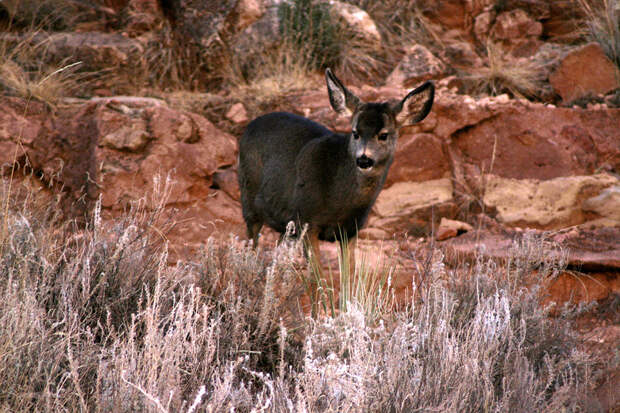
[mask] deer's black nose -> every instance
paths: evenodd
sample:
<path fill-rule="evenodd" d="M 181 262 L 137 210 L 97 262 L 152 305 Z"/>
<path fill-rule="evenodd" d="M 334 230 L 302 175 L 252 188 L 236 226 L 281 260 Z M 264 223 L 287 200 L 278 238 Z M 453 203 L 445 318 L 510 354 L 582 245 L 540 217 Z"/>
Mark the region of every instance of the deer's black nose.
<path fill-rule="evenodd" d="M 362 169 L 366 169 L 371 168 L 374 164 L 374 160 L 370 158 L 365 155 L 362 155 L 356 159 L 356 163 L 358 167 Z"/>

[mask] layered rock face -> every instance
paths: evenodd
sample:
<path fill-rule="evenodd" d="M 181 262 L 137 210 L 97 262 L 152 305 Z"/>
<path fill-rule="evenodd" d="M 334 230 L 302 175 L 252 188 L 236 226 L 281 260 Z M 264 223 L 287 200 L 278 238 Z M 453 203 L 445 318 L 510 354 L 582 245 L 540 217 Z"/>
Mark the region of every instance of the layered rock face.
<path fill-rule="evenodd" d="M 175 222 L 166 236 L 175 254 L 173 258 L 178 259 L 192 252 L 211 234 L 239 231 L 242 221 L 239 210 L 238 193 L 234 171 L 236 160 L 236 138 L 215 128 L 212 123 L 198 114 L 170 109 L 162 100 L 139 98 L 110 98 L 71 107 L 52 113 L 42 104 L 12 99 L 2 99 L 0 139 L 5 176 L 9 173 L 11 164 L 16 164 L 21 172 L 13 175 L 18 180 L 24 175 L 33 175 L 62 194 L 62 204 L 67 218 L 85 219 L 96 201 L 100 199 L 104 219 L 112 220 L 138 203 L 149 212 L 161 207 L 163 217 Z"/>
<path fill-rule="evenodd" d="M 442 218 L 467 220 L 468 216 L 484 211 L 506 226 L 555 230 L 577 225 L 616 226 L 620 224 L 618 191 L 620 181 L 614 171 L 620 170 L 620 109 L 568 109 L 505 99 L 501 97 L 476 100 L 440 88 L 432 114 L 420 124 L 403 129 L 385 188 L 379 197 L 362 236 L 374 239 L 388 239 L 398 234 L 422 235 L 431 233 Z M 180 246 L 197 245 L 213 233 L 243 235 L 236 174 L 237 138 L 216 127 L 200 114 L 170 108 L 165 102 L 156 99 L 119 97 L 99 99 L 52 113 L 41 104 L 9 98 L 2 101 L 0 136 L 4 166 L 15 161 L 41 174 L 41 178 L 62 186 L 68 214 L 76 216 L 84 213 L 100 195 L 104 210 L 112 217 L 129 207 L 131 202 L 152 193 L 156 179 L 172 181 L 164 202 L 176 220 L 183 223 L 174 230 L 179 235 L 169 237 Z M 327 101 L 326 91 L 297 96 L 296 110 L 335 129 L 346 128 L 347 122 L 315 102 Z M 405 92 L 396 86 L 358 91 L 365 100 L 400 98 Z"/>

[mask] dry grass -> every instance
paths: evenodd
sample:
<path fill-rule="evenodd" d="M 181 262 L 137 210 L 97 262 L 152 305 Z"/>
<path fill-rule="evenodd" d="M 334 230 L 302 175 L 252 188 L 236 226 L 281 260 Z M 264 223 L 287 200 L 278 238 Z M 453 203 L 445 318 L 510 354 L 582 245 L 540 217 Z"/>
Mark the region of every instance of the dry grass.
<path fill-rule="evenodd" d="M 176 35 L 169 25 L 165 24 L 161 29 L 154 33 L 146 44 L 143 60 L 136 66 L 137 87 L 148 87 L 167 92 L 183 90 L 188 91 L 202 91 L 206 90 L 211 80 L 210 75 L 211 68 L 208 54 L 197 46 L 188 42 Z"/>
<path fill-rule="evenodd" d="M 81 229 L 56 221 L 53 204 L 41 211 L 14 201 L 2 218 L 8 225 L 0 263 L 0 411 L 8 411 L 328 411 L 549 411 L 596 411 L 597 407 L 588 396 L 593 379 L 592 361 L 582 353 L 565 317 L 550 318 L 539 304 L 540 289 L 563 265 L 548 258 L 549 244 L 529 236 L 514 245 L 511 261 L 503 265 L 481 259 L 467 270 L 468 276 L 460 279 L 445 266 L 441 252 L 433 249 L 424 282 L 412 285 L 419 300 L 412 301 L 406 311 L 376 311 L 373 319 L 352 294 L 338 315 L 309 320 L 299 314 L 296 252 L 285 247 L 257 253 L 236 240 L 220 245 L 210 240 L 192 261 L 168 266 L 166 245 L 159 240 L 158 207 L 150 211 L 140 204 L 113 224 L 102 224 L 100 207 L 96 205 L 90 225 Z"/>
<path fill-rule="evenodd" d="M 578 3 L 585 15 L 585 24 L 589 39 L 599 43 L 609 58 L 620 68 L 620 3 L 613 0 L 578 0 Z"/>
<path fill-rule="evenodd" d="M 70 30 L 80 19 L 85 10 L 91 8 L 96 8 L 73 0 L 4 0 L 1 5 L 7 14 L 11 29 L 31 28 L 36 27 L 42 30 Z"/>
<path fill-rule="evenodd" d="M 285 42 L 269 52 L 264 54 L 253 64 L 255 68 L 251 74 L 244 74 L 243 66 L 248 62 L 240 62 L 234 58 L 231 59 L 228 71 L 224 76 L 230 86 L 230 95 L 244 102 L 250 110 L 264 104 L 274 102 L 287 93 L 297 90 L 301 90 L 307 87 L 311 76 L 312 64 L 306 54 L 292 47 L 289 43 Z"/>
<path fill-rule="evenodd" d="M 32 31 L 25 37 L 20 39 L 7 37 L 0 40 L 0 88 L 11 94 L 19 96 L 25 99 L 35 99 L 55 106 L 63 97 L 72 96 L 81 91 L 88 82 L 88 73 L 78 73 L 81 62 L 71 62 L 67 59 L 56 66 L 46 65 L 41 57 L 45 55 L 48 44 L 46 36 L 41 37 L 39 31 Z"/>
<path fill-rule="evenodd" d="M 431 7 L 418 0 L 389 0 L 382 2 L 378 2 L 370 0 L 348 0 L 347 2 L 355 5 L 368 12 L 378 26 L 387 45 L 394 48 L 401 48 L 405 45 L 416 44 L 421 44 L 432 49 L 441 45 L 440 37 L 436 29 L 430 23 L 428 19 L 424 16 L 424 12 Z"/>
<path fill-rule="evenodd" d="M 543 70 L 533 61 L 525 59 L 515 60 L 515 58 L 507 55 L 499 45 L 489 42 L 487 45 L 487 52 L 488 62 L 486 66 L 471 73 L 463 75 L 462 78 L 466 86 L 467 92 L 476 95 L 485 94 L 495 96 L 506 93 L 512 96 L 524 98 L 535 98 L 540 90 L 542 83 Z"/>

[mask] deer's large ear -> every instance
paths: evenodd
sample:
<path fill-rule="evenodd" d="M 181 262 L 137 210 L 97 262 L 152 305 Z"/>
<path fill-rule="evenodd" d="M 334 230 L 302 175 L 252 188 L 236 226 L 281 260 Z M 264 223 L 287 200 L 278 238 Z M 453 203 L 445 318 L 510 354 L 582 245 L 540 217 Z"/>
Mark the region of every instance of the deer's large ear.
<path fill-rule="evenodd" d="M 400 101 L 393 104 L 391 108 L 396 117 L 397 122 L 399 125 L 416 123 L 424 119 L 429 113 L 433 104 L 435 88 L 433 82 L 428 81 L 423 84 L 409 93 L 407 96 Z"/>
<path fill-rule="evenodd" d="M 345 87 L 342 83 L 332 72 L 329 68 L 327 68 L 325 74 L 330 103 L 333 109 L 340 114 L 352 114 L 360 103 L 360 99 Z"/>

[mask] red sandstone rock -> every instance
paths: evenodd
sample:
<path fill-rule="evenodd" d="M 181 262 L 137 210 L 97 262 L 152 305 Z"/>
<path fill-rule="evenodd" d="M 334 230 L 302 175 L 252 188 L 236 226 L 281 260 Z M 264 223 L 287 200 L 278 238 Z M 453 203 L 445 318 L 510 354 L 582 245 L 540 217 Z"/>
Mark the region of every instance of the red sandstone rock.
<path fill-rule="evenodd" d="M 170 193 L 164 204 L 169 217 L 182 217 L 192 223 L 191 237 L 185 240 L 179 232 L 174 243 L 197 245 L 201 238 L 218 231 L 244 232 L 238 200 L 236 176 L 236 138 L 219 130 L 201 115 L 170 108 L 161 100 L 130 98 L 94 99 L 92 103 L 63 107 L 53 112 L 38 102 L 31 102 L 26 111 L 24 101 L 13 99 L 0 100 L 0 157 L 6 173 L 16 149 L 18 161 L 24 163 L 27 157 L 30 166 L 62 187 L 69 216 L 82 216 L 101 193 L 105 213 L 113 217 L 135 200 L 154 191 L 154 177 L 171 175 Z M 563 176 L 590 175 L 597 170 L 614 170 L 620 168 L 620 143 L 617 132 L 620 128 L 620 109 L 568 109 L 508 100 L 502 97 L 475 100 L 439 89 L 431 115 L 420 124 L 403 128 L 385 190 L 371 215 L 368 228 L 362 233 L 374 238 L 391 238 L 395 233 L 428 234 L 442 217 L 455 218 L 458 211 L 455 198 L 466 194 L 474 205 L 484 198 L 485 176 L 490 170 L 500 178 L 546 180 Z M 282 105 L 338 130 L 348 131 L 347 121 L 328 108 L 327 93 L 316 90 L 287 96 Z M 366 100 L 401 99 L 408 91 L 401 87 L 390 86 L 377 89 L 368 87 L 352 89 Z M 598 219 L 600 207 L 596 192 L 574 198 L 583 203 L 584 219 Z M 135 144 L 121 136 L 108 136 L 120 131 L 138 130 L 142 134 Z M 85 193 L 87 203 L 75 203 Z M 21 132 L 22 144 L 16 146 L 16 138 Z M 445 186 L 439 198 L 432 195 Z"/>
<path fill-rule="evenodd" d="M 394 163 L 389 172 L 386 184 L 386 188 L 397 182 L 407 181 L 418 182 L 443 178 L 449 175 L 450 171 L 450 167 L 448 159 L 444 152 L 441 140 L 431 134 L 425 133 L 418 134 L 405 134 L 400 136 L 397 144 L 397 148 L 394 157 Z"/>
<path fill-rule="evenodd" d="M 562 254 L 566 253 L 566 264 L 568 268 L 580 271 L 607 272 L 613 272 L 617 274 L 620 270 L 620 228 L 602 228 L 593 230 L 581 229 L 576 229 L 566 232 L 557 232 L 546 240 L 559 244 L 563 248 L 555 252 L 549 251 L 548 254 L 556 254 L 545 258 L 560 259 Z M 450 239 L 441 244 L 449 261 L 467 259 L 474 259 L 481 253 L 487 257 L 502 260 L 508 259 L 516 242 L 523 238 L 523 233 L 512 231 L 507 231 L 501 234 L 477 233 L 473 231 L 459 237 Z M 620 283 L 616 282 L 615 292 L 620 292 Z M 531 233 L 542 236 L 541 232 L 530 230 Z M 481 250 L 480 246 L 485 246 Z"/>
<path fill-rule="evenodd" d="M 439 242 L 456 236 L 469 231 L 473 229 L 472 226 L 464 222 L 442 218 L 437 229 L 436 234 L 436 238 Z"/>
<path fill-rule="evenodd" d="M 543 27 L 541 23 L 535 20 L 524 11 L 520 9 L 515 9 L 507 12 L 500 13 L 497 17 L 489 35 L 494 42 L 498 42 L 502 44 L 504 49 L 510 50 L 514 56 L 533 56 L 541 45 L 539 39 L 543 31 Z"/>
<path fill-rule="evenodd" d="M 516 9 L 511 11 L 502 13 L 497 16 L 495 23 L 491 30 L 491 35 L 493 39 L 500 40 L 511 40 L 529 37 L 539 37 L 542 33 L 542 25 L 529 16 L 526 12 L 520 9 Z"/>
<path fill-rule="evenodd" d="M 554 89 L 562 98 L 564 103 L 568 103 L 578 98 L 600 94 L 605 94 L 620 87 L 620 71 L 606 55 L 597 43 L 590 43 L 569 53 L 564 57 L 559 66 L 550 76 L 549 80 Z"/>
<path fill-rule="evenodd" d="M 526 103 L 522 101 L 501 102 L 496 98 L 475 101 L 470 98 L 446 94 L 439 96 L 431 114 L 437 117 L 437 126 L 433 132 L 440 137 L 449 141 L 452 148 L 460 153 L 464 162 L 477 165 L 483 173 L 492 173 L 508 178 L 548 179 L 563 176 L 592 174 L 599 165 L 606 163 L 613 168 L 620 167 L 620 144 L 617 133 L 620 128 L 620 109 L 597 110 L 580 110 L 557 108 L 539 104 Z"/>
<path fill-rule="evenodd" d="M 445 64 L 422 45 L 415 45 L 407 50 L 403 59 L 397 66 L 387 79 L 385 84 L 400 86 L 404 88 L 408 88 L 416 86 L 422 82 L 427 80 L 440 78 L 446 75 L 448 71 Z"/>
<path fill-rule="evenodd" d="M 368 44 L 379 44 L 381 41 L 381 36 L 375 23 L 366 11 L 354 5 L 340 1 L 334 0 L 330 0 L 330 13 L 339 20 L 345 29 Z"/>
<path fill-rule="evenodd" d="M 244 123 L 249 120 L 246 109 L 241 102 L 232 105 L 226 114 L 226 118 L 236 123 Z"/>

